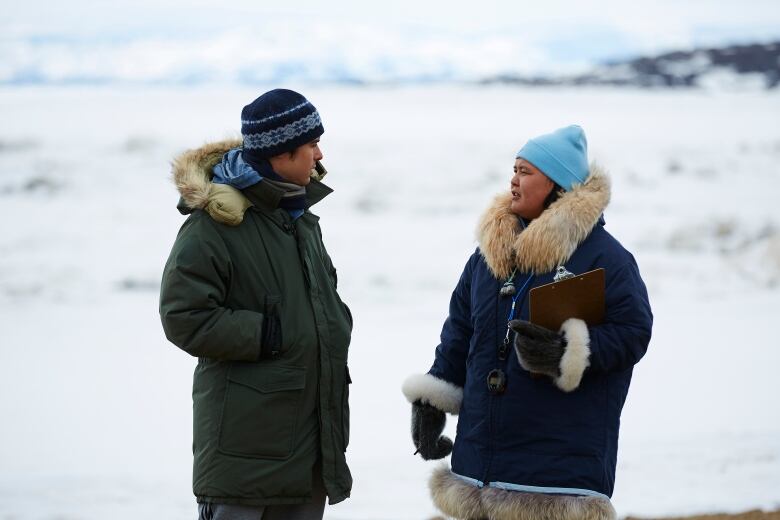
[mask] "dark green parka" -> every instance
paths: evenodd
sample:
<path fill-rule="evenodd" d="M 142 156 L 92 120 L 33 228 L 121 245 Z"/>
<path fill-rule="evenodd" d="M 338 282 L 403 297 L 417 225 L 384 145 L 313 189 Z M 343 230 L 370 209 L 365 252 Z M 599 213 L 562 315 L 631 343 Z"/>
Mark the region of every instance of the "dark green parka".
<path fill-rule="evenodd" d="M 308 211 L 294 221 L 286 210 L 277 207 L 283 192 L 263 182 L 241 191 L 228 195 L 248 203 L 229 218 L 221 218 L 231 207 L 216 200 L 228 187 L 210 184 L 211 169 L 230 148 L 240 145 L 240 141 L 224 141 L 189 151 L 174 160 L 174 179 L 181 194 L 180 211 L 190 213 L 178 235 L 166 265 L 161 286 L 160 315 L 167 339 L 198 359 L 193 382 L 194 457 L 193 490 L 199 502 L 262 505 L 304 503 L 311 498 L 313 466 L 320 460 L 323 480 L 331 505 L 349 497 L 352 480 L 345 458 L 349 429 L 347 357 L 352 325 L 349 310 L 337 294 L 337 275 L 323 244 L 317 216 Z M 264 315 L 271 313 L 281 316 L 282 351 L 272 358 L 261 343 Z M 306 190 L 309 207 L 332 191 L 314 178 Z"/>

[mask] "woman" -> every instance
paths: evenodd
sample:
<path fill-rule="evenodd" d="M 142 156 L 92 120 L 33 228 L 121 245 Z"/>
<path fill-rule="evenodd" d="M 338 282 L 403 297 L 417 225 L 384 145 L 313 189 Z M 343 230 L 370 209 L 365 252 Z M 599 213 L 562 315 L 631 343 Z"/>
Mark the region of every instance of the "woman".
<path fill-rule="evenodd" d="M 402 388 L 412 407 L 412 435 L 419 454 L 426 460 L 443 458 L 452 452 L 452 471 L 444 466 L 434 472 L 430 484 L 434 503 L 446 514 L 459 519 L 613 519 L 617 516 L 609 500 L 614 486 L 620 413 L 629 387 L 633 366 L 645 353 L 651 336 L 652 316 L 645 287 L 633 256 L 604 229 L 603 212 L 610 199 L 610 180 L 600 168 L 588 166 L 586 137 L 579 126 L 570 126 L 531 140 L 517 153 L 510 192 L 499 195 L 483 217 L 479 227 L 479 247 L 470 258 L 453 293 L 432 368 L 426 374 L 410 376 Z M 592 327 L 577 319 L 568 319 L 558 331 L 551 331 L 528 322 L 528 293 L 531 288 L 552 282 L 558 266 L 577 274 L 604 267 L 606 279 L 606 308 L 603 323 Z M 446 413 L 459 415 L 455 444 L 442 435 Z"/>

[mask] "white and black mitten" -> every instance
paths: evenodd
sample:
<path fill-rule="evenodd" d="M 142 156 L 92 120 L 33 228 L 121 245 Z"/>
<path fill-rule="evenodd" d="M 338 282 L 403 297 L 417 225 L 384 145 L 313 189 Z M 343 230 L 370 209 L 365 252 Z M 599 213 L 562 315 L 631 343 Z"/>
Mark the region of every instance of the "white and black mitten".
<path fill-rule="evenodd" d="M 514 346 L 520 365 L 530 372 L 543 374 L 552 377 L 558 387 L 567 392 L 576 389 L 580 384 L 584 371 L 589 365 L 590 349 L 587 325 L 580 319 L 569 319 L 562 326 L 559 333 L 523 320 L 512 320 L 509 325 L 515 332 Z"/>

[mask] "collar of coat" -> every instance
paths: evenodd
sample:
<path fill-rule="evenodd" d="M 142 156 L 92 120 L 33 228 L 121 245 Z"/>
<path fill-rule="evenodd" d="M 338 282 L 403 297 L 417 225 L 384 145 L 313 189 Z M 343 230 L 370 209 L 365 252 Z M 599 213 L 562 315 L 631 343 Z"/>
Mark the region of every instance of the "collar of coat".
<path fill-rule="evenodd" d="M 172 172 L 173 180 L 181 197 L 178 207 L 182 211 L 197 209 L 204 209 L 209 203 L 212 186 L 213 167 L 222 160 L 222 156 L 231 149 L 242 146 L 242 139 L 230 139 L 206 144 L 199 148 L 188 150 L 174 158 L 172 162 Z M 252 204 L 270 210 L 276 209 L 285 191 L 267 183 L 261 182 L 242 191 Z M 311 182 L 306 188 L 307 207 L 314 205 L 333 191 L 317 179 L 325 175 L 325 169 L 318 162 L 317 173 L 313 173 Z"/>
<path fill-rule="evenodd" d="M 599 167 L 593 164 L 586 182 L 565 193 L 523 230 L 517 216 L 510 211 L 511 193 L 499 194 L 483 216 L 478 227 L 478 240 L 481 253 L 494 276 L 499 279 L 507 279 L 516 267 L 519 271 L 537 275 L 553 271 L 558 266 L 566 263 L 580 244 L 584 241 L 598 222 L 609 202 L 611 190 L 609 176 Z"/>

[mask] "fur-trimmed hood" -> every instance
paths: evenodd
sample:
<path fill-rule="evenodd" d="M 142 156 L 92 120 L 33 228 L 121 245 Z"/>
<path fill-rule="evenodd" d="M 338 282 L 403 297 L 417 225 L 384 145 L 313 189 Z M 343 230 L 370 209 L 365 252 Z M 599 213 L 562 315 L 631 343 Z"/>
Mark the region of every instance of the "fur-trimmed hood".
<path fill-rule="evenodd" d="M 172 178 L 181 197 L 180 206 L 189 210 L 200 209 L 210 209 L 210 203 L 217 197 L 226 198 L 225 190 L 238 193 L 234 188 L 212 183 L 213 169 L 222 159 L 224 154 L 235 148 L 241 147 L 244 142 L 240 139 L 228 139 L 220 141 L 208 143 L 198 148 L 188 150 L 175 157 L 172 162 Z M 318 160 L 315 169 L 311 171 L 311 176 L 314 181 L 320 181 L 328 172 Z M 242 213 L 246 206 L 231 200 L 227 207 L 236 206 L 235 211 Z M 310 189 L 314 182 L 307 187 L 307 198 L 312 199 Z M 240 222 L 238 215 L 230 215 L 230 220 Z M 244 198 L 239 195 L 229 195 L 227 199 Z M 323 194 L 318 194 L 311 203 L 321 198 Z M 319 191 L 332 191 L 328 189 Z"/>
<path fill-rule="evenodd" d="M 175 157 L 172 163 L 172 174 L 173 180 L 186 206 L 191 209 L 204 209 L 208 203 L 213 185 L 211 181 L 213 167 L 221 161 L 224 154 L 234 148 L 242 146 L 242 139 L 227 139 L 220 141 L 206 144 L 199 148 L 188 150 Z"/>
<path fill-rule="evenodd" d="M 511 193 L 499 194 L 484 214 L 478 228 L 478 239 L 481 253 L 494 276 L 499 279 L 507 279 L 515 268 L 522 272 L 529 272 L 537 275 L 549 272 L 566 263 L 580 244 L 585 240 L 599 220 L 609 202 L 611 193 L 610 180 L 605 171 L 593 164 L 586 182 L 565 193 L 523 230 L 516 214 L 511 212 Z"/>

